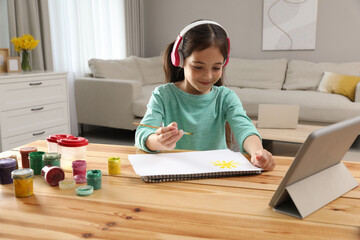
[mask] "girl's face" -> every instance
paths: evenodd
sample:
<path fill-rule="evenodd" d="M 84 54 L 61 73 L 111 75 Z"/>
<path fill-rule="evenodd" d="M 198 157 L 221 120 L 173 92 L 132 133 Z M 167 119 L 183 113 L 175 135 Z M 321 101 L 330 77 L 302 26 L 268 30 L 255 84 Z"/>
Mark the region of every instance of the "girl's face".
<path fill-rule="evenodd" d="M 184 66 L 184 72 L 185 80 L 179 83 L 179 88 L 188 93 L 196 95 L 203 95 L 209 93 L 211 90 L 213 85 L 221 78 L 222 74 L 224 59 L 219 48 L 214 46 L 210 47 L 200 51 L 193 51 L 191 55 L 185 59 Z"/>

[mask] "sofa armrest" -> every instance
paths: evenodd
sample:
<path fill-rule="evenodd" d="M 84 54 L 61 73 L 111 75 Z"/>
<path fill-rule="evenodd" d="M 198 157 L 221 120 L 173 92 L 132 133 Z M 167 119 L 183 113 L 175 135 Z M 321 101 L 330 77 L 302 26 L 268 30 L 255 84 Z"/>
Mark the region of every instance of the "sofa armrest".
<path fill-rule="evenodd" d="M 141 98 L 142 94 L 142 82 L 138 80 L 105 79 L 101 78 L 88 78 L 79 78 L 75 80 L 75 99 L 78 122 L 82 124 L 86 124 L 102 126 L 132 130 L 136 128 L 132 123 L 134 116 L 132 112 L 132 105 L 135 100 Z"/>
<path fill-rule="evenodd" d="M 360 82 L 358 82 L 358 84 L 356 86 L 355 94 L 355 98 L 354 102 L 360 102 Z"/>

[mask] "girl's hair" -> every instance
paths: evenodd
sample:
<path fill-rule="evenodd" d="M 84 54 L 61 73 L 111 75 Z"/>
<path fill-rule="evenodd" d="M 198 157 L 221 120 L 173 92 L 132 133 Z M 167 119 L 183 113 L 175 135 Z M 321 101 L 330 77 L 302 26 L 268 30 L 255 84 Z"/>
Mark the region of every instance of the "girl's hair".
<path fill-rule="evenodd" d="M 203 24 L 195 27 L 189 30 L 185 35 L 182 41 L 182 46 L 181 50 L 184 58 L 184 60 L 192 54 L 194 50 L 200 51 L 210 47 L 215 46 L 219 48 L 225 60 L 228 58 L 228 50 L 229 46 L 226 32 L 223 28 L 217 25 L 211 24 Z M 183 68 L 174 66 L 171 61 L 171 54 L 173 47 L 175 41 L 169 44 L 165 50 L 164 55 L 163 67 L 165 72 L 165 82 L 168 83 L 172 82 L 176 82 L 184 80 L 184 72 Z M 223 83 L 223 76 L 213 85 L 217 86 L 221 86 Z"/>

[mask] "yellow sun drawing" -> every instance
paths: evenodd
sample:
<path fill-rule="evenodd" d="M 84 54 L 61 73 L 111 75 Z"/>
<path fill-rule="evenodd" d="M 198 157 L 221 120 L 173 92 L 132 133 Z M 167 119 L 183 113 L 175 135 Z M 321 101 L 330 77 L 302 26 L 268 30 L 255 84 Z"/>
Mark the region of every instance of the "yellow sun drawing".
<path fill-rule="evenodd" d="M 214 166 L 220 166 L 220 168 L 235 168 L 238 166 L 235 166 L 240 164 L 237 162 L 232 161 L 226 162 L 224 159 L 221 163 L 221 161 L 211 162 L 209 163 L 213 163 Z"/>

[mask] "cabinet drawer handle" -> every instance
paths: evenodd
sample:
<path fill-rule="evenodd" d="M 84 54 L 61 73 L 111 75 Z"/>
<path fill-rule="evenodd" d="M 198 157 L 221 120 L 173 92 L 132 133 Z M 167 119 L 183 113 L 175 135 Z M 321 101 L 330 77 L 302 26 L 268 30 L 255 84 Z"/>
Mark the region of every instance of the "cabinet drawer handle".
<path fill-rule="evenodd" d="M 44 134 L 45 132 L 46 131 L 41 131 L 43 132 L 35 133 L 31 134 L 34 136 L 38 136 Z"/>
<path fill-rule="evenodd" d="M 43 84 L 41 83 L 43 82 L 38 82 L 36 83 L 29 83 L 30 86 L 35 86 Z"/>
<path fill-rule="evenodd" d="M 44 109 L 44 107 L 41 107 L 37 108 L 32 108 L 31 111 L 38 111 Z"/>

